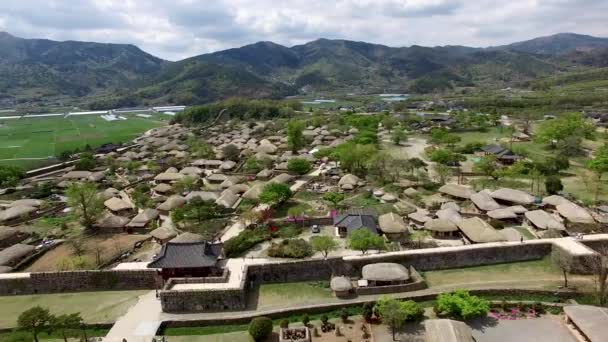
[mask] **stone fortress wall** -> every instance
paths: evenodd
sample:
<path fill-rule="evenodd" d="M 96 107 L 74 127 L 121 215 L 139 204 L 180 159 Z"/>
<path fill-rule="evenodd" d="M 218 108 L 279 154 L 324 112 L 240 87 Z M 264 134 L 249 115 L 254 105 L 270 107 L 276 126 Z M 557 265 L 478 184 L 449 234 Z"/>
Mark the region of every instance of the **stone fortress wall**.
<path fill-rule="evenodd" d="M 249 265 L 242 270 L 243 274 L 238 287 L 221 289 L 187 290 L 163 290 L 159 292 L 164 311 L 173 312 L 212 310 L 243 309 L 246 305 L 248 289 L 258 284 L 288 282 L 329 280 L 332 275 L 343 275 L 351 277 L 359 277 L 362 266 L 372 263 L 385 262 L 395 262 L 422 272 L 433 270 L 495 264 L 540 259 L 549 255 L 553 248 L 560 248 L 571 256 L 580 267 L 575 268 L 580 274 L 585 272 L 585 261 L 596 256 L 592 249 L 608 248 L 608 234 L 587 235 L 582 242 L 571 238 L 534 240 L 523 242 L 506 242 L 415 250 L 366 255 L 295 261 L 283 261 Z M 13 295 L 39 293 L 56 293 L 86 291 L 152 289 L 162 289 L 162 283 L 155 270 L 104 270 L 98 271 L 45 272 L 41 273 L 8 274 L 0 275 L 0 295 Z"/>

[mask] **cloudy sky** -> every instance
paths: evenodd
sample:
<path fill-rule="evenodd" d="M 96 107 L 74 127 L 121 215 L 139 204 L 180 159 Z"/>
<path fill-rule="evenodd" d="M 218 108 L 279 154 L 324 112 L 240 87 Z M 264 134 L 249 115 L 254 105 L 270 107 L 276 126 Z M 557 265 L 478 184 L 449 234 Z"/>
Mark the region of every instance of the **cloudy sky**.
<path fill-rule="evenodd" d="M 364 41 L 396 46 L 422 45 L 426 46 L 447 45 L 487 46 L 503 44 L 561 32 L 573 32 L 608 37 L 608 0 L 514 0 L 506 1 L 484 0 L 66 0 L 0 0 L 0 30 L 25 38 L 46 38 L 58 40 L 78 40 L 134 44 L 151 53 L 169 60 L 173 60 L 265 40 L 290 46 L 321 38 L 337 38 Z"/>

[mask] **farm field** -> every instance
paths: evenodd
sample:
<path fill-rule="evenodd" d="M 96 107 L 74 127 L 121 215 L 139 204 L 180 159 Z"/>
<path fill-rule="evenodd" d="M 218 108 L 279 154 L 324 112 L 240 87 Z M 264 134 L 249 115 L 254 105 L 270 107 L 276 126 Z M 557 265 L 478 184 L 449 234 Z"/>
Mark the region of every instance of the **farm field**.
<path fill-rule="evenodd" d="M 71 116 L 67 118 L 59 117 L 24 118 L 20 119 L 0 120 L 0 165 L 13 165 L 28 168 L 44 165 L 64 151 L 84 147 L 88 144 L 93 147 L 108 143 L 117 143 L 130 141 L 149 129 L 163 125 L 163 121 L 169 120 L 171 116 L 154 115 L 149 118 L 138 117 L 133 114 L 122 114 L 128 120 L 106 121 L 98 115 Z"/>

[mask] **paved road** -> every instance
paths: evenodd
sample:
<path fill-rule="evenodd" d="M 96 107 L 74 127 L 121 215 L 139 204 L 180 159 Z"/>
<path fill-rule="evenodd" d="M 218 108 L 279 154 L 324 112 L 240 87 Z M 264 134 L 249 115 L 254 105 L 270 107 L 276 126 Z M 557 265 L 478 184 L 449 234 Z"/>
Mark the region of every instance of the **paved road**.
<path fill-rule="evenodd" d="M 151 291 L 141 296 L 138 301 L 134 306 L 130 308 L 126 314 L 118 319 L 113 326 L 104 339 L 104 341 L 113 342 L 121 342 L 124 338 L 129 342 L 151 342 L 161 324 L 161 316 L 162 310 L 160 302 L 156 297 L 155 291 Z"/>

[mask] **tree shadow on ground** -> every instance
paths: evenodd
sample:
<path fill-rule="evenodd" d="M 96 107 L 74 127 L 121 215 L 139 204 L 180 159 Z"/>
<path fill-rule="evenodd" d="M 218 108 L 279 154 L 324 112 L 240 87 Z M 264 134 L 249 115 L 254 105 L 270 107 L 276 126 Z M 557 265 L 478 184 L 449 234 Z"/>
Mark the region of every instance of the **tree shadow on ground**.
<path fill-rule="evenodd" d="M 488 317 L 483 317 L 470 320 L 466 322 L 472 329 L 484 332 L 486 328 L 490 327 L 494 327 L 498 325 L 498 319 L 492 317 L 486 316 Z"/>

